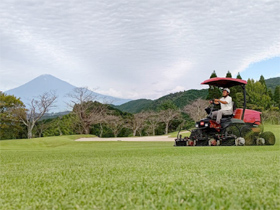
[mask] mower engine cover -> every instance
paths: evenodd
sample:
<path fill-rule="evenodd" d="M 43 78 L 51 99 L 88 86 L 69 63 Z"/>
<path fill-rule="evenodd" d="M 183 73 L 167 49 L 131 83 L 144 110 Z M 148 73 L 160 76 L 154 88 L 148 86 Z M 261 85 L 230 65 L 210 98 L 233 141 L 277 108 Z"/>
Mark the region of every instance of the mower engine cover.
<path fill-rule="evenodd" d="M 247 109 L 245 109 L 245 112 L 243 121 L 246 123 L 250 123 L 261 124 L 261 112 L 253 110 Z M 234 118 L 239 119 L 241 120 L 243 109 L 239 108 L 235 110 L 235 113 Z"/>

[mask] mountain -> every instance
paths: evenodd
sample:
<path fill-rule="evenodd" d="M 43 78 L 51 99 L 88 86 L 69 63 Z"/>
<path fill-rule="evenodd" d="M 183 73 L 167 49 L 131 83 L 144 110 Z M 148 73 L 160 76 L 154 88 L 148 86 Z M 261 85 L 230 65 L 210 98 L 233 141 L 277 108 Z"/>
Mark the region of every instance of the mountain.
<path fill-rule="evenodd" d="M 134 113 L 138 113 L 145 110 L 155 110 L 164 102 L 169 100 L 173 102 L 178 108 L 182 108 L 186 105 L 199 98 L 206 99 L 206 98 L 208 94 L 208 89 L 197 90 L 191 89 L 193 90 L 188 90 L 186 91 L 169 94 L 158 99 L 154 100 L 141 99 L 137 100 L 130 101 L 121 105 L 115 107 L 120 110 L 124 112 Z"/>
<path fill-rule="evenodd" d="M 280 85 L 280 77 L 276 77 L 274 78 L 270 78 L 265 80 L 265 82 L 267 86 L 267 88 L 272 90 L 274 94 L 275 87 Z"/>
<path fill-rule="evenodd" d="M 70 102 L 71 98 L 66 96 L 73 91 L 76 87 L 70 84 L 51 75 L 42 75 L 27 83 L 11 90 L 5 91 L 6 94 L 13 95 L 20 98 L 25 105 L 28 105 L 32 99 L 46 92 L 54 91 L 58 97 L 55 103 L 55 107 L 50 110 L 52 112 L 62 112 L 71 110 L 71 108 L 66 104 Z M 117 98 L 96 93 L 97 92 L 90 91 L 100 99 L 104 98 L 108 101 L 113 101 L 113 105 L 120 105 L 131 100 L 125 99 Z"/>

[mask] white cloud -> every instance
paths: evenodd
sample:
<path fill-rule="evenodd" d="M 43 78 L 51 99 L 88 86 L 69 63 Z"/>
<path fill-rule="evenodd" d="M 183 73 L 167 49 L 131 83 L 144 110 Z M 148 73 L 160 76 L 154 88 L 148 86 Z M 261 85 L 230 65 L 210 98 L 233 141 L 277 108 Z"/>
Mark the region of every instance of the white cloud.
<path fill-rule="evenodd" d="M 180 61 L 180 62 L 172 64 L 173 65 L 169 66 L 168 67 L 163 73 L 164 77 L 168 80 L 169 80 L 176 81 L 174 80 L 181 78 L 179 77 L 184 77 L 186 76 L 185 73 L 191 70 L 192 64 L 190 62 L 186 61 Z"/>
<path fill-rule="evenodd" d="M 89 0 L 82 1 L 74 0 L 70 1 L 62 0 L 52 1 L 2 0 L 0 7 L 0 90 L 6 90 L 20 85 L 42 74 L 48 73 L 67 81 L 76 86 L 98 87 L 98 91 L 117 97 L 132 98 L 156 98 L 176 90 L 196 88 L 203 88 L 199 83 L 209 77 L 214 69 L 219 76 L 224 76 L 229 69 L 234 74 L 241 72 L 252 63 L 280 55 L 280 44 L 279 14 L 280 2 L 276 0 L 266 1 L 211 1 L 205 2 L 190 0 L 163 1 L 155 0 L 147 2 L 138 0 L 131 1 L 121 0 L 117 1 Z"/>
<path fill-rule="evenodd" d="M 97 92 L 104 95 L 112 96 L 120 98 L 125 98 L 125 95 L 120 91 L 114 89 L 114 88 L 110 88 L 107 90 L 99 90 L 101 91 L 97 90 L 96 92 Z"/>

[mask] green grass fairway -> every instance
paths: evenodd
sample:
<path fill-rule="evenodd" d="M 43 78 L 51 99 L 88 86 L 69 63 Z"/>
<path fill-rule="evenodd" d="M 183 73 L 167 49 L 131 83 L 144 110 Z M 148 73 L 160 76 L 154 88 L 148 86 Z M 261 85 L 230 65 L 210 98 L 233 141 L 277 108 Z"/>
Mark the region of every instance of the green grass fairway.
<path fill-rule="evenodd" d="M 1 171 L 0 188 L 0 209 L 152 209 L 279 209 L 280 184 L 279 165 L 279 126 L 270 126 L 265 130 L 270 130 L 277 134 L 277 142 L 276 146 L 212 147 L 174 147 L 172 142 L 77 142 L 73 141 L 79 136 L 69 136 L 42 138 L 27 140 L 12 140 L 0 142 Z"/>

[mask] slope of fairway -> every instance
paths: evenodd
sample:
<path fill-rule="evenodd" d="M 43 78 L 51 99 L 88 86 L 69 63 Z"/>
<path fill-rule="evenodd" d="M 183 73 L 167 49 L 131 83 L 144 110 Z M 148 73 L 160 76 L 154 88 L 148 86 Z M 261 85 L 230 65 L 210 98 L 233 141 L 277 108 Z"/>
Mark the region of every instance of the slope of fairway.
<path fill-rule="evenodd" d="M 265 129 L 277 133 L 277 142 L 276 146 L 226 147 L 173 147 L 173 142 L 79 142 L 73 141 L 82 136 L 69 136 L 42 138 L 27 140 L 12 140 L 0 142 L 1 171 L 0 188 L 0 209 L 7 209 L 279 209 L 279 192 L 280 188 L 279 181 L 279 126 L 269 126 Z"/>

